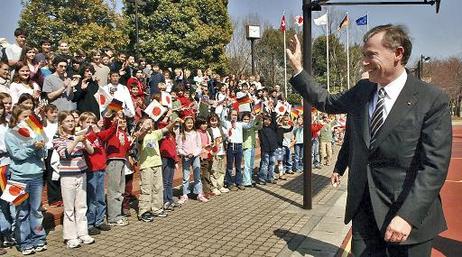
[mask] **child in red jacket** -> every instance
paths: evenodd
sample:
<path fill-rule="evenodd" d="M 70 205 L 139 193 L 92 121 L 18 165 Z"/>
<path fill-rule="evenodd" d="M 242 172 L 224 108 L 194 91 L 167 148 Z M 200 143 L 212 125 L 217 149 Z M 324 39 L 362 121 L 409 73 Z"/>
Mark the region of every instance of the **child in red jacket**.
<path fill-rule="evenodd" d="M 125 171 L 127 159 L 127 155 L 131 147 L 131 140 L 127 132 L 127 123 L 124 115 L 122 111 L 120 111 L 115 114 L 117 117 L 117 128 L 115 133 L 108 139 L 106 147 L 107 159 L 107 181 L 108 185 L 107 192 L 108 219 L 109 225 L 114 225 L 123 226 L 128 225 L 128 221 L 122 214 L 121 209 L 122 211 L 123 194 L 125 191 Z M 113 112 L 106 115 L 106 120 L 105 122 L 107 128 L 110 121 L 108 117 L 114 116 Z"/>
<path fill-rule="evenodd" d="M 97 118 L 95 114 L 90 112 L 85 112 L 80 115 L 79 123 L 83 131 L 86 131 L 86 137 L 94 148 L 94 153 L 86 155 L 86 161 L 88 166 L 87 175 L 87 202 L 88 208 L 87 212 L 88 230 L 89 235 L 96 235 L 102 233 L 99 231 L 106 231 L 110 230 L 110 226 L 105 223 L 106 211 L 105 192 L 104 190 L 106 163 L 107 156 L 105 147 L 105 143 L 116 133 L 117 125 L 117 121 L 114 121 L 108 129 L 101 131 L 96 124 Z"/>

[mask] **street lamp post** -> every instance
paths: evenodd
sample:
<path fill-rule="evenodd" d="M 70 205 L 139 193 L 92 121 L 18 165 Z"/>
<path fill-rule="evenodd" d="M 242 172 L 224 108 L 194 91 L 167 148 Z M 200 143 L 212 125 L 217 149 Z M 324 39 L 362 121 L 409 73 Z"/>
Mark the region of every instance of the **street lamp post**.
<path fill-rule="evenodd" d="M 128 3 L 132 3 L 134 4 L 135 14 L 135 42 L 134 46 L 135 50 L 135 57 L 138 58 L 139 56 L 139 24 L 138 7 L 141 6 L 145 6 L 146 4 L 147 3 L 143 0 L 127 0 Z"/>
<path fill-rule="evenodd" d="M 259 25 L 247 25 L 246 28 L 246 38 L 251 41 L 251 61 L 252 75 L 255 75 L 255 52 L 254 48 L 255 40 L 261 38 L 260 27 Z"/>
<path fill-rule="evenodd" d="M 420 79 L 422 79 L 423 75 L 423 69 L 424 63 L 428 63 L 429 62 L 431 58 L 427 56 L 425 56 L 421 54 L 420 59 L 418 62 L 418 67 L 417 72 L 419 80 Z"/>

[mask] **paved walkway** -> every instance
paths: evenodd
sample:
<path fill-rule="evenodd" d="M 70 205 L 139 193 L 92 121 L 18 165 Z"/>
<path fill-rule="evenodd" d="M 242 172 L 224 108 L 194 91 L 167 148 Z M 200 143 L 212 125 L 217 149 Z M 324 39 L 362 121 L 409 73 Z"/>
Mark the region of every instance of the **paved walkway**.
<path fill-rule="evenodd" d="M 191 199 L 181 208 L 174 211 L 166 218 L 158 218 L 152 223 L 139 222 L 133 217 L 129 218 L 130 224 L 125 227 L 117 227 L 108 232 L 95 236 L 96 244 L 70 250 L 66 248 L 62 241 L 62 227 L 58 226 L 48 234 L 49 251 L 35 254 L 35 256 L 228 256 L 336 256 L 337 250 L 349 228 L 343 225 L 343 216 L 346 185 L 335 189 L 328 184 L 332 166 L 313 171 L 313 188 L 314 194 L 312 210 L 302 210 L 303 199 L 302 192 L 303 175 L 294 175 L 287 181 L 281 181 L 276 185 L 259 186 L 242 191 L 234 192 L 215 197 L 206 204 Z M 21 256 L 15 249 L 8 249 L 8 256 Z"/>

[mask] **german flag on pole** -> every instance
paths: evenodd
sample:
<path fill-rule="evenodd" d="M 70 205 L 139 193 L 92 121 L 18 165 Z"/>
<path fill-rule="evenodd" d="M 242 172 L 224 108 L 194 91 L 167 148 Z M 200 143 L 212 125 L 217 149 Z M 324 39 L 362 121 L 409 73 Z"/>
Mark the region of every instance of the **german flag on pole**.
<path fill-rule="evenodd" d="M 109 104 L 107 108 L 112 111 L 117 112 L 123 109 L 123 102 L 114 98 L 113 98 L 111 102 Z"/>
<path fill-rule="evenodd" d="M 7 184 L 7 175 L 8 165 L 5 165 L 0 167 L 0 189 L 3 191 L 5 188 Z"/>
<path fill-rule="evenodd" d="M 258 114 L 262 112 L 262 101 L 261 101 L 254 106 L 254 110 L 255 114 Z"/>
<path fill-rule="evenodd" d="M 252 103 L 252 99 L 249 97 L 250 96 L 246 94 L 246 95 L 242 97 L 237 99 L 237 101 L 239 105 L 248 104 Z"/>
<path fill-rule="evenodd" d="M 340 30 L 344 28 L 349 26 L 349 18 L 348 13 L 343 19 L 338 28 L 338 30 Z"/>
<path fill-rule="evenodd" d="M 46 138 L 46 134 L 45 134 L 43 125 L 40 120 L 35 114 L 32 114 L 24 120 L 27 125 L 36 135 L 40 135 L 41 137 L 45 139 Z"/>

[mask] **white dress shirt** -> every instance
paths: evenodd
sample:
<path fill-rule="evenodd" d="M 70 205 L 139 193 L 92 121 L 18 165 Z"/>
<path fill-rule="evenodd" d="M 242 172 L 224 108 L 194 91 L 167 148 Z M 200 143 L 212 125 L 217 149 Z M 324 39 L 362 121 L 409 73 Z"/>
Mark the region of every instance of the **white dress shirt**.
<path fill-rule="evenodd" d="M 377 84 L 377 90 L 374 95 L 374 96 L 369 103 L 369 119 L 371 119 L 377 102 L 378 95 L 378 91 L 380 88 L 384 88 L 386 93 L 384 100 L 384 105 L 383 120 L 385 121 L 405 84 L 407 79 L 407 74 L 405 70 L 403 70 L 402 74 L 397 78 L 385 86 Z"/>
<path fill-rule="evenodd" d="M 130 92 L 127 87 L 121 84 L 116 85 L 109 84 L 103 87 L 104 90 L 109 94 L 110 94 L 111 88 L 114 88 L 115 90 L 112 96 L 123 103 L 124 113 L 127 117 L 134 117 L 135 115 L 135 111 L 134 104 L 131 97 Z"/>

